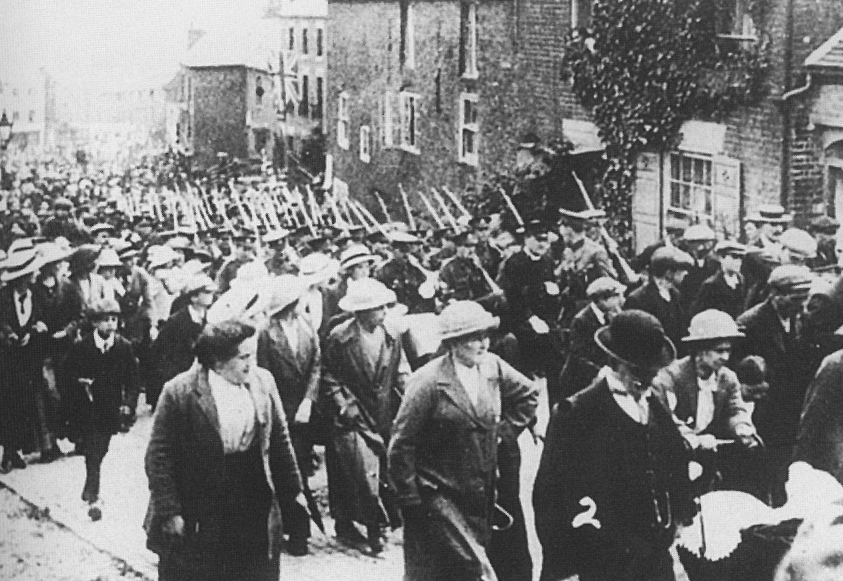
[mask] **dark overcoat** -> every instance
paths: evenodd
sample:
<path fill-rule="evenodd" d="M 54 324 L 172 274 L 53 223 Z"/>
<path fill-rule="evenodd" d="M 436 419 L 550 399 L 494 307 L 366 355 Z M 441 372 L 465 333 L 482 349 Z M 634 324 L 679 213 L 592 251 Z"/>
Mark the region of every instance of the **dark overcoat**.
<path fill-rule="evenodd" d="M 416 371 L 408 382 L 405 398 L 396 418 L 389 453 L 389 472 L 402 506 L 421 505 L 427 516 L 427 531 L 420 531 L 416 523 L 410 523 L 405 530 L 405 581 L 429 581 L 473 578 L 460 573 L 466 571 L 479 573 L 490 566 L 485 551 L 490 539 L 490 513 L 495 500 L 495 482 L 497 463 L 497 443 L 500 438 L 513 439 L 534 417 L 539 394 L 532 382 L 495 355 L 489 354 L 479 367 L 486 382 L 481 387 L 476 405 L 472 404 L 456 373 L 452 356 L 446 355 L 435 359 Z"/>
<path fill-rule="evenodd" d="M 680 340 L 687 335 L 689 322 L 682 298 L 679 292 L 671 288 L 670 292 L 671 300 L 667 302 L 660 294 L 655 282 L 651 279 L 641 287 L 632 292 L 627 298 L 624 305 L 624 310 L 637 309 L 650 313 L 662 323 L 665 333 L 674 343 L 679 348 L 681 344 Z"/>
<path fill-rule="evenodd" d="M 843 485 L 843 349 L 827 357 L 823 362 L 807 393 L 803 412 L 801 418 L 794 455 L 794 461 L 806 461 L 816 469 L 828 471 Z"/>
<path fill-rule="evenodd" d="M 17 308 L 12 285 L 0 289 L 0 443 L 13 450 L 23 449 L 25 453 L 37 449 L 39 424 L 37 404 L 37 395 L 42 388 L 42 367 L 46 354 L 48 337 L 47 333 L 39 333 L 34 330 L 35 323 L 46 321 L 47 315 L 40 294 L 30 290 L 32 308 L 30 318 L 22 327 L 17 316 Z M 29 339 L 25 346 L 20 343 L 28 335 Z"/>
<path fill-rule="evenodd" d="M 376 367 L 372 369 L 363 353 L 360 336 L 361 331 L 355 318 L 338 325 L 332 330 L 325 343 L 320 389 L 320 407 L 329 425 L 330 437 L 325 449 L 328 472 L 330 509 L 335 519 L 354 520 L 371 526 L 387 519 L 386 508 L 381 501 L 379 491 L 385 480 L 385 447 L 390 435 L 392 423 L 401 401 L 403 389 L 403 377 L 400 371 L 402 356 L 401 343 L 387 331 Z"/>
<path fill-rule="evenodd" d="M 678 524 L 688 522 L 695 512 L 688 475 L 688 452 L 670 413 L 654 396 L 649 397 L 650 417 L 647 425 L 638 424 L 624 412 L 614 399 L 605 379 L 598 379 L 591 386 L 559 404 L 551 419 L 533 493 L 536 528 L 543 550 L 542 580 L 561 580 L 574 573 L 589 574 L 591 578 L 637 581 L 650 577 L 634 573 L 647 570 L 659 556 L 665 557 Z"/>
<path fill-rule="evenodd" d="M 689 313 L 692 317 L 698 313 L 708 309 L 716 309 L 725 312 L 736 320 L 744 311 L 744 306 L 746 298 L 746 290 L 743 277 L 738 275 L 739 281 L 735 288 L 730 287 L 726 282 L 722 271 L 718 271 L 715 275 L 711 276 L 703 282 Z"/>
<path fill-rule="evenodd" d="M 219 544 L 223 535 L 220 508 L 226 506 L 227 491 L 224 486 L 225 458 L 217 408 L 208 380 L 208 371 L 197 364 L 166 384 L 154 416 L 152 430 L 145 458 L 145 467 L 150 489 L 150 500 L 144 524 L 148 547 L 161 556 L 173 557 L 176 553 L 182 561 L 206 567 L 209 562 L 218 562 L 226 552 L 226 547 Z M 302 490 L 301 480 L 291 446 L 286 420 L 273 378 L 268 371 L 254 366 L 247 386 L 256 409 L 256 439 L 259 443 L 266 482 L 273 493 L 273 505 L 267 516 L 269 534 L 268 559 L 274 559 L 280 554 L 281 540 L 280 505 L 291 502 Z M 162 533 L 162 525 L 177 514 L 185 520 L 186 536 L 175 544 Z"/>
<path fill-rule="evenodd" d="M 125 404 L 131 406 L 136 403 L 139 386 L 138 379 L 138 364 L 129 341 L 119 335 L 115 336 L 114 345 L 104 354 L 97 348 L 92 332 L 72 346 L 66 358 L 60 375 L 65 385 L 61 392 L 68 395 L 65 405 L 73 433 L 84 434 L 92 431 L 97 433 L 116 434 L 120 427 L 120 407 Z M 79 378 L 86 378 L 94 380 L 90 387 L 91 398 L 89 398 L 83 385 L 78 382 Z"/>
<path fill-rule="evenodd" d="M 153 402 L 161 391 L 165 383 L 181 373 L 189 369 L 194 360 L 193 348 L 204 326 L 194 322 L 186 306 L 174 314 L 163 324 L 157 337 L 151 346 L 149 355 L 150 367 L 149 371 L 150 377 L 147 384 L 147 393 L 153 395 Z"/>
<path fill-rule="evenodd" d="M 599 371 L 608 361 L 607 354 L 595 343 L 594 336 L 597 330 L 603 326 L 590 304 L 588 305 L 573 318 L 570 328 L 569 337 L 569 353 L 561 373 L 560 384 L 563 396 L 568 397 L 590 385 Z"/>

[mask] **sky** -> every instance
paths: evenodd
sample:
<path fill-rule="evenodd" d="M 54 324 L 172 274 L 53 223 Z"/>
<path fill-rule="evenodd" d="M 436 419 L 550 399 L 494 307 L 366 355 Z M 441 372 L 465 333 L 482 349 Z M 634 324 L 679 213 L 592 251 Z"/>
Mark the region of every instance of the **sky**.
<path fill-rule="evenodd" d="M 144 84 L 160 80 L 161 85 L 177 71 L 179 62 L 186 50 L 188 31 L 192 27 L 209 30 L 242 28 L 261 16 L 268 0 L 0 0 L 0 78 L 13 79 L 31 75 L 43 67 L 61 86 L 80 87 Z"/>

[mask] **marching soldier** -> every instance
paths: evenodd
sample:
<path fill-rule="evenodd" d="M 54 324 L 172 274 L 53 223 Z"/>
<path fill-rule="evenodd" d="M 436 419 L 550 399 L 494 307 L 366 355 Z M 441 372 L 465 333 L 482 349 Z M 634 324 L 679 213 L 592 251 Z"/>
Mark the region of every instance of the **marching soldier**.
<path fill-rule="evenodd" d="M 421 288 L 429 279 L 412 252 L 421 242 L 416 236 L 403 232 L 394 232 L 389 236 L 393 246 L 393 257 L 381 266 L 374 277 L 395 292 L 398 302 L 407 306 L 410 313 L 432 312 L 434 308 L 433 299 L 433 292 L 425 292 L 426 297 L 421 295 L 424 290 L 433 291 L 434 289 Z"/>
<path fill-rule="evenodd" d="M 269 247 L 269 256 L 265 262 L 267 268 L 270 274 L 274 275 L 289 274 L 297 274 L 297 269 L 296 264 L 298 260 L 298 256 L 292 248 L 288 246 L 287 241 L 289 233 L 287 230 L 281 229 L 268 232 L 263 238 L 263 242 Z"/>
<path fill-rule="evenodd" d="M 489 310 L 494 311 L 495 304 L 502 295 L 502 291 L 498 288 L 493 288 L 491 279 L 488 274 L 483 271 L 478 257 L 474 252 L 478 241 L 475 235 L 469 231 L 464 231 L 451 237 L 456 249 L 456 254 L 443 265 L 439 273 L 438 293 L 441 301 L 444 305 L 453 300 L 469 300 L 477 302 Z"/>

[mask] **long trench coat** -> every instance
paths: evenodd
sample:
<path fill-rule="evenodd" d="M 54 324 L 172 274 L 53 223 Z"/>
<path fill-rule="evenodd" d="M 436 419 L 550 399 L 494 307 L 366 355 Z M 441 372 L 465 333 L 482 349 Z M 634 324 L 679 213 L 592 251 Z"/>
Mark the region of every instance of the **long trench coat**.
<path fill-rule="evenodd" d="M 144 524 L 147 534 L 147 546 L 164 559 L 177 557 L 186 563 L 193 563 L 212 578 L 215 571 L 207 571 L 209 564 L 223 559 L 227 548 L 220 543 L 222 522 L 216 509 L 225 505 L 224 469 L 225 458 L 217 409 L 208 380 L 208 371 L 196 364 L 186 372 L 179 375 L 165 385 L 156 413 L 145 460 L 150 492 L 150 501 Z M 290 441 L 286 420 L 273 378 L 268 371 L 254 366 L 249 383 L 249 389 L 256 409 L 257 421 L 256 426 L 266 481 L 273 494 L 273 504 L 267 516 L 269 535 L 268 560 L 277 559 L 280 554 L 282 525 L 279 506 L 292 501 L 303 488 Z M 186 535 L 183 542 L 174 543 L 162 533 L 162 525 L 175 515 L 181 515 L 186 524 Z"/>
<path fill-rule="evenodd" d="M 356 521 L 370 526 L 389 521 L 388 507 L 383 504 L 380 491 L 385 485 L 385 446 L 389 439 L 392 421 L 400 404 L 403 380 L 401 343 L 386 330 L 378 362 L 373 370 L 363 353 L 360 336 L 361 330 L 355 318 L 334 327 L 325 343 L 320 392 L 320 407 L 329 425 L 329 440 L 326 446 L 330 509 L 335 519 Z"/>
<path fill-rule="evenodd" d="M 528 425 L 534 416 L 538 400 L 538 393 L 532 382 L 495 355 L 489 354 L 481 364 L 480 371 L 484 378 L 476 405 L 472 404 L 456 373 L 452 357 L 446 354 L 430 362 L 410 377 L 404 399 L 395 421 L 389 452 L 389 473 L 402 507 L 422 506 L 426 522 L 405 522 L 405 581 L 431 581 L 457 579 L 494 579 L 495 575 L 486 553 L 491 534 L 490 521 L 494 504 L 498 438 L 509 438 Z"/>

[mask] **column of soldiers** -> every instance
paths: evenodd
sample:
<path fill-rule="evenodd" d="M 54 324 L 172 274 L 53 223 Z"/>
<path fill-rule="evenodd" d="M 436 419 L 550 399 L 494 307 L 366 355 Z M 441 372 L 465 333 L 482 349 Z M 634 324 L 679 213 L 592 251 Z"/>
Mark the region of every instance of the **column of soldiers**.
<path fill-rule="evenodd" d="M 2 358 L 0 402 L 3 471 L 26 468 L 25 454 L 38 451 L 44 463 L 61 457 L 56 440 L 67 436 L 87 459 L 83 498 L 93 519 L 100 517 L 99 474 L 112 435 L 131 429 L 140 391 L 154 411 L 164 386 L 194 366 L 194 345 L 205 330 L 232 318 L 247 318 L 258 330 L 253 360 L 273 374 L 305 490 L 315 467 L 314 444 L 325 444 L 330 506 L 339 539 L 381 553 L 388 527 L 413 526 L 407 553 L 408 579 L 448 579 L 448 571 L 465 571 L 465 578 L 532 579 L 532 567 L 520 494 L 520 432 L 535 428 L 536 379 L 545 378 L 552 417 L 534 495 L 537 529 L 545 552 L 543 577 L 672 579 L 668 550 L 676 529 L 694 517 L 693 496 L 720 480 L 778 506 L 784 503 L 788 469 L 794 457 L 813 459 L 827 419 L 812 401 L 829 397 L 843 322 L 843 301 L 834 236 L 839 224 L 829 216 L 812 220 L 809 233 L 790 226 L 791 218 L 781 207 L 763 207 L 748 219 L 748 244 L 719 239 L 708 225 L 670 225 L 668 236 L 633 260 L 637 275 L 595 235 L 605 217 L 600 211 L 561 211 L 555 221 L 542 216 L 504 233 L 495 217 L 477 216 L 442 233 L 400 224 L 245 228 L 232 219 L 203 228 L 162 222 L 153 212 L 127 217 L 104 194 L 111 189 L 86 178 L 73 186 L 16 193 L 6 204 L 0 302 Z M 282 505 L 289 553 L 307 555 L 311 524 L 290 504 Z M 439 462 L 435 445 L 451 429 L 465 441 L 464 467 Z M 723 441 L 734 441 L 741 451 L 713 462 Z M 694 460 L 706 468 L 692 484 L 686 466 Z M 822 459 L 839 478 L 840 453 Z M 437 325 L 445 341 L 430 341 L 430 324 Z"/>

